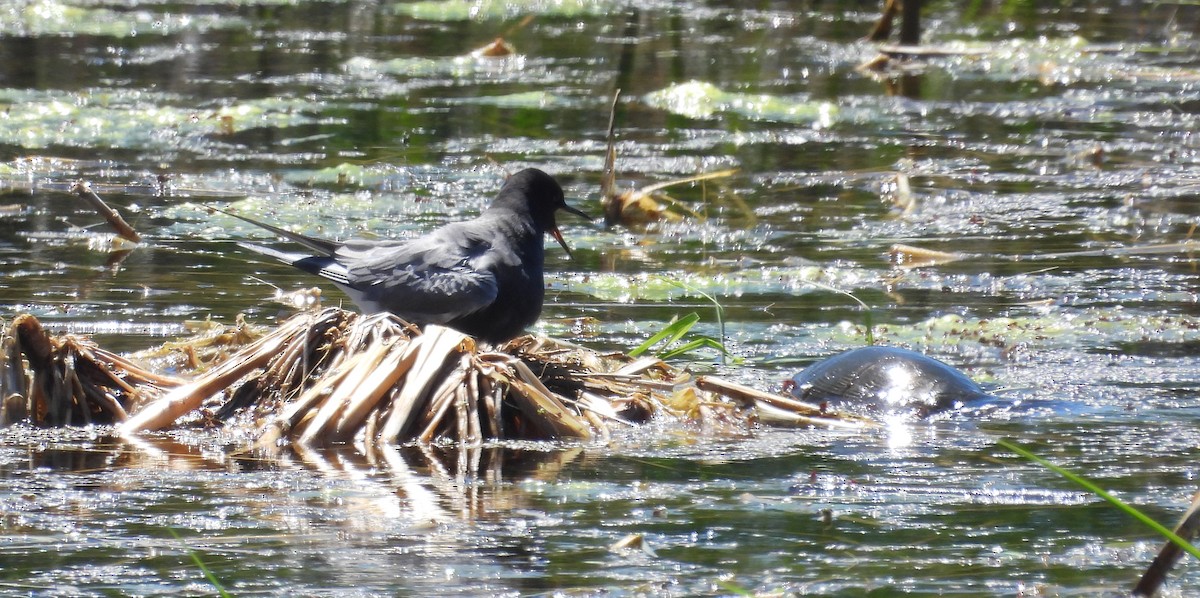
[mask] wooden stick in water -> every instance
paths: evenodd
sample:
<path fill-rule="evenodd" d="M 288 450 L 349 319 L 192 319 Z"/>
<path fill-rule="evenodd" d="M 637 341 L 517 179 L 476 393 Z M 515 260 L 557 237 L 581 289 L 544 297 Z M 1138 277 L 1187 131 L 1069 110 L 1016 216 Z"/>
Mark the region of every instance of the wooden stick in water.
<path fill-rule="evenodd" d="M 141 237 L 120 215 L 117 211 L 109 207 L 90 187 L 86 181 L 78 181 L 71 187 L 71 191 L 84 200 L 98 213 L 106 219 L 120 237 L 132 242 L 137 243 L 141 241 Z"/>
<path fill-rule="evenodd" d="M 820 424 L 832 427 L 854 427 L 876 425 L 870 420 L 845 414 L 824 413 L 821 407 L 779 395 L 768 393 L 742 385 L 710 376 L 699 376 L 695 383 L 697 388 L 724 396 L 739 402 L 747 406 L 768 405 L 772 408 L 792 413 L 797 422 Z M 828 420 L 828 424 L 817 420 Z"/>
<path fill-rule="evenodd" d="M 1167 574 L 1183 554 L 1183 549 L 1169 540 L 1162 548 L 1159 553 L 1145 572 L 1132 592 L 1132 596 L 1155 596 L 1165 582 Z M 1173 531 L 1178 536 L 1190 542 L 1200 530 L 1200 492 L 1193 497 L 1192 503 L 1181 521 Z"/>

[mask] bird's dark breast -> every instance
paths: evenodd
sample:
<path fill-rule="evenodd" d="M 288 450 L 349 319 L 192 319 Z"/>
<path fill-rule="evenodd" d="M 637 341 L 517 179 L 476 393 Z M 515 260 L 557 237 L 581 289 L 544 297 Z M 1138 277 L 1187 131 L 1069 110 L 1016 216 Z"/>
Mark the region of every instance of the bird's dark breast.
<path fill-rule="evenodd" d="M 872 414 L 897 414 L 920 417 L 990 398 L 975 382 L 951 366 L 920 353 L 892 347 L 866 347 L 848 351 L 813 364 L 794 376 L 791 394 L 807 402 L 828 404 L 832 408 Z"/>
<path fill-rule="evenodd" d="M 527 272 L 516 273 L 512 271 L 499 285 L 496 300 L 484 309 L 468 314 L 448 323 L 450 327 L 473 335 L 487 342 L 497 343 L 509 340 L 521 334 L 540 317 L 543 303 L 544 287 L 541 277 L 530 277 Z"/>

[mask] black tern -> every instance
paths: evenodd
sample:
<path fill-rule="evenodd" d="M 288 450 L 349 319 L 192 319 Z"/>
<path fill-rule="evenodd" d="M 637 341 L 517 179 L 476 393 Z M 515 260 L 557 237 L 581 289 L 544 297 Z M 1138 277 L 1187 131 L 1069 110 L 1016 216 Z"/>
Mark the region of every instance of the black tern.
<path fill-rule="evenodd" d="M 591 216 L 566 204 L 562 189 L 554 177 L 531 167 L 510 176 L 490 206 L 473 220 L 451 223 L 413 240 L 351 240 L 336 242 L 300 234 L 219 209 L 213 209 L 255 225 L 307 247 L 317 255 L 287 252 L 249 243 L 239 245 L 327 279 L 343 290 L 365 313 L 390 312 L 414 324 L 442 324 L 491 343 L 500 343 L 518 335 L 539 318 L 543 303 L 544 234 L 549 234 L 572 256 L 555 222 L 555 212 L 561 209 L 589 220 Z"/>

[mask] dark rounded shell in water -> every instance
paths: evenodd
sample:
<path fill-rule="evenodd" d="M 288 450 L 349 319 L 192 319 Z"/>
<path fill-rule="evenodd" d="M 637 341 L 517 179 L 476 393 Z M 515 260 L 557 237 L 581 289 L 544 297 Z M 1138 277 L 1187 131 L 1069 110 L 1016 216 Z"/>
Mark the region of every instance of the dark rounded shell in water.
<path fill-rule="evenodd" d="M 922 417 L 935 412 L 956 408 L 971 401 L 990 398 L 975 382 L 956 369 L 940 361 L 917 352 L 893 347 L 877 347 L 873 346 L 850 350 L 815 363 L 794 376 L 791 392 L 798 399 L 812 403 L 825 403 L 834 408 L 868 413 L 901 414 Z"/>

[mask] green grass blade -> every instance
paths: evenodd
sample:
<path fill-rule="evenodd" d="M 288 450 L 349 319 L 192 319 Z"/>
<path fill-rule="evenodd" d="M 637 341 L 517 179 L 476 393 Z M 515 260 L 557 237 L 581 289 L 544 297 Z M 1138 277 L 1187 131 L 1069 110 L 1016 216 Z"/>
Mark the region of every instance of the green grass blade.
<path fill-rule="evenodd" d="M 631 357 L 637 357 L 644 353 L 665 339 L 671 338 L 667 345 L 677 340 L 687 333 L 699 320 L 699 315 L 693 312 L 669 324 L 662 330 L 652 336 L 640 345 L 627 354 Z"/>
<path fill-rule="evenodd" d="M 719 343 L 722 345 L 721 354 L 723 364 L 725 356 L 730 354 L 723 348 L 725 339 L 724 308 L 714 297 L 699 289 L 685 283 L 676 280 L 666 279 L 669 283 L 701 296 L 702 296 L 714 305 L 719 331 Z"/>
<path fill-rule="evenodd" d="M 201 559 L 198 553 L 190 548 L 186 548 L 188 553 L 192 560 L 203 573 L 205 577 L 222 598 L 229 598 L 232 597 Z M 171 528 L 167 528 L 168 532 L 174 537 L 182 542 L 182 539 L 176 531 Z"/>
<path fill-rule="evenodd" d="M 728 352 L 723 345 L 716 340 L 710 337 L 701 337 L 692 340 L 677 348 L 662 353 L 658 356 L 664 360 L 673 358 L 701 348 L 712 348 L 728 356 Z"/>
<path fill-rule="evenodd" d="M 758 596 L 756 594 L 730 581 L 722 580 L 718 579 L 713 582 L 726 591 L 739 596 L 750 597 Z"/>
<path fill-rule="evenodd" d="M 694 312 L 685 316 L 675 323 L 680 324 L 668 340 L 664 344 L 664 346 L 669 346 L 677 341 L 685 335 L 698 323 L 700 319 L 699 315 Z"/>
<path fill-rule="evenodd" d="M 1024 448 L 1007 439 L 998 439 L 997 444 L 1002 447 L 1053 471 L 1111 503 L 1120 509 L 1168 539 L 1193 556 L 1200 559 L 1200 551 L 1194 545 L 1132 506 L 1117 498 L 1093 483 L 1069 471 L 1041 458 Z"/>
<path fill-rule="evenodd" d="M 866 341 L 868 346 L 875 345 L 875 340 L 873 330 L 873 323 L 872 310 L 868 305 L 853 294 L 847 291 L 822 283 L 815 281 L 805 281 L 805 283 L 822 289 L 831 292 L 843 295 L 858 303 L 864 311 L 864 321 L 866 328 Z"/>

